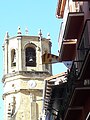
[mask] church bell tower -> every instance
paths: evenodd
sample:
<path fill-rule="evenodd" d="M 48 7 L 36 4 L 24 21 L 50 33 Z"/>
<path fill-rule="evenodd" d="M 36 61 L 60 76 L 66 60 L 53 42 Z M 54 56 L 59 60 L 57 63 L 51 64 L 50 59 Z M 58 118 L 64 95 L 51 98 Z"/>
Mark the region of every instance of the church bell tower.
<path fill-rule="evenodd" d="M 44 79 L 52 74 L 52 66 L 47 64 L 43 64 L 42 59 L 42 55 L 46 52 L 51 53 L 51 46 L 50 37 L 48 34 L 48 38 L 44 38 L 43 39 L 42 34 L 40 29 L 38 36 L 29 36 L 28 34 L 24 35 L 22 35 L 20 28 L 20 26 L 18 29 L 17 36 L 11 37 L 9 37 L 8 31 L 5 36 L 3 49 L 4 51 L 4 73 L 2 81 L 3 81 L 4 87 L 3 99 L 4 101 L 4 120 L 40 120 L 40 117 L 42 110 L 43 97 Z"/>

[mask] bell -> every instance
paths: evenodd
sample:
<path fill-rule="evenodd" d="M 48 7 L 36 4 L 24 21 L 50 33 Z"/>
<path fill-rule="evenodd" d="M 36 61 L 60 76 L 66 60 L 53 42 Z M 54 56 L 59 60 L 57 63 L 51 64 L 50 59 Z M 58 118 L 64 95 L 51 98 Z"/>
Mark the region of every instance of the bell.
<path fill-rule="evenodd" d="M 31 56 L 29 59 L 29 62 L 33 62 L 33 58 Z"/>
<path fill-rule="evenodd" d="M 16 58 L 14 58 L 13 63 L 14 65 L 16 62 Z"/>
<path fill-rule="evenodd" d="M 12 62 L 15 67 L 16 63 L 16 56 L 15 54 L 14 58 L 13 62 Z"/>

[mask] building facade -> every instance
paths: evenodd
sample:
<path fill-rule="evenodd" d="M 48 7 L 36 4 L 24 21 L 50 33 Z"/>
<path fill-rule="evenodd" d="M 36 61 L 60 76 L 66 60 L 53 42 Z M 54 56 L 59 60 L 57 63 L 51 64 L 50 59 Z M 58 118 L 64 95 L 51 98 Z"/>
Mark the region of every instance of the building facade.
<path fill-rule="evenodd" d="M 51 42 L 49 36 L 47 37 L 49 38 L 43 38 L 42 36 L 41 29 L 40 31 L 38 35 L 39 36 L 29 36 L 28 34 L 24 35 L 22 35 L 20 28 L 20 26 L 18 29 L 17 36 L 11 37 L 9 37 L 8 31 L 5 36 L 3 48 L 4 54 L 4 73 L 2 81 L 4 86 L 3 101 L 4 99 L 4 120 L 39 120 L 42 113 L 43 94 L 44 80 L 44 79 L 52 74 L 52 69 L 51 65 L 48 65 L 42 64 L 42 55 L 46 52 L 51 53 Z"/>
<path fill-rule="evenodd" d="M 43 108 L 45 115 L 45 120 L 59 120 L 60 118 L 61 109 L 61 105 L 63 98 L 64 89 L 67 84 L 66 85 L 67 80 L 66 78 L 67 74 L 66 72 L 62 72 L 64 73 L 57 74 L 53 76 L 51 76 L 45 79 L 45 83 L 44 98 L 44 104 Z"/>
<path fill-rule="evenodd" d="M 62 106 L 63 109 L 62 110 L 61 116 L 62 120 L 89 120 L 90 118 L 90 76 L 90 1 L 88 0 L 58 0 L 57 10 L 56 15 L 60 20 L 60 17 L 63 21 L 61 25 L 59 37 L 60 52 L 59 50 L 60 57 L 62 62 L 67 62 L 67 64 L 70 63 L 70 66 L 68 70 L 67 81 L 67 83 L 66 92 L 64 93 L 65 99 L 63 99 Z"/>

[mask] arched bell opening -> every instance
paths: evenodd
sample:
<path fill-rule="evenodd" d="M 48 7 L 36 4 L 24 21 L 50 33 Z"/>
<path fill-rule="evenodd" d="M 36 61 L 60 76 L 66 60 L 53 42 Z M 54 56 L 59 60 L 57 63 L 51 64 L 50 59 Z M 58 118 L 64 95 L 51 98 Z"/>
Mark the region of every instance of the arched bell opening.
<path fill-rule="evenodd" d="M 31 46 L 27 46 L 25 50 L 26 63 L 26 66 L 36 67 L 36 51 L 35 47 Z"/>

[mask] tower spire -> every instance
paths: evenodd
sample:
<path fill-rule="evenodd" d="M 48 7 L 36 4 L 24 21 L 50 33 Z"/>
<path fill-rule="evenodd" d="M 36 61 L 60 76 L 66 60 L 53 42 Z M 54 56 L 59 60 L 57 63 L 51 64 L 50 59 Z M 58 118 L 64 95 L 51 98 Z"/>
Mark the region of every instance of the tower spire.
<path fill-rule="evenodd" d="M 17 34 L 19 35 L 23 34 L 21 32 L 20 26 L 18 26 L 18 29 Z"/>
<path fill-rule="evenodd" d="M 9 38 L 8 30 L 5 35 L 5 39 L 4 37 L 5 40 Z"/>
<path fill-rule="evenodd" d="M 38 33 L 39 37 L 42 37 L 42 33 L 41 28 Z"/>

